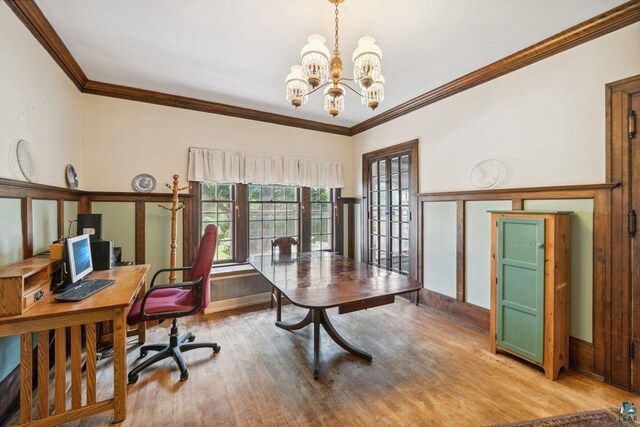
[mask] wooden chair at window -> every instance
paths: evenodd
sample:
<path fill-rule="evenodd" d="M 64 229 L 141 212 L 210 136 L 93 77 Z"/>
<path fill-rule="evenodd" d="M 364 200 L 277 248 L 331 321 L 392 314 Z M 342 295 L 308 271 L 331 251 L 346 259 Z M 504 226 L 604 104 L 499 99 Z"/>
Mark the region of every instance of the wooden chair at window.
<path fill-rule="evenodd" d="M 278 256 L 291 256 L 292 252 L 292 247 L 298 245 L 298 241 L 292 237 L 279 237 L 272 241 L 272 258 L 274 257 L 276 248 L 278 248 Z M 275 286 L 272 286 L 271 299 L 271 308 L 273 308 L 274 299 L 276 303 L 277 315 L 277 321 L 281 321 L 281 303 L 283 296 L 280 291 L 275 288 Z"/>

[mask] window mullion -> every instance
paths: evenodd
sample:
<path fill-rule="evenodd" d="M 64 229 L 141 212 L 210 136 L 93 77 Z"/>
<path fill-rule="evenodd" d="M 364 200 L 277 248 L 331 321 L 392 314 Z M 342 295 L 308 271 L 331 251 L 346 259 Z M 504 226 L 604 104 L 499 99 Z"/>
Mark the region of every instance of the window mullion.
<path fill-rule="evenodd" d="M 311 212 L 310 189 L 309 187 L 302 187 L 301 189 L 300 206 L 301 212 L 299 212 L 300 222 L 300 243 L 301 251 L 311 251 Z"/>
<path fill-rule="evenodd" d="M 244 184 L 236 184 L 235 187 L 236 205 L 234 221 L 234 262 L 245 262 L 249 254 L 249 235 L 248 231 L 249 223 L 248 194 L 248 185 Z"/>

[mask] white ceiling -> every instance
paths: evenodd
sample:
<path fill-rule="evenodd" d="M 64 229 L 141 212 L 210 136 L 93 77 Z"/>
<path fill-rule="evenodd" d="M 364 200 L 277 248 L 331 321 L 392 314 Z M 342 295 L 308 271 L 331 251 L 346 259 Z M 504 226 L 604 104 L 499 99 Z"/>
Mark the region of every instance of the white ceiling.
<path fill-rule="evenodd" d="M 340 35 L 341 51 L 349 78 L 352 71 L 351 56 L 359 37 L 369 33 L 375 36 L 383 51 L 383 73 L 386 79 L 386 100 L 375 112 L 361 105 L 358 96 L 349 92 L 344 113 L 334 120 L 324 112 L 321 94 L 312 95 L 306 105 L 295 111 L 284 98 L 284 79 L 291 65 L 299 63 L 299 52 L 309 34 L 320 33 L 329 40 L 328 47 L 333 51 L 333 5 L 324 0 L 36 0 L 40 7 L 89 78 L 93 80 L 153 90 L 346 126 L 351 126 L 410 99 L 623 3 L 618 0 L 347 0 L 340 8 Z"/>

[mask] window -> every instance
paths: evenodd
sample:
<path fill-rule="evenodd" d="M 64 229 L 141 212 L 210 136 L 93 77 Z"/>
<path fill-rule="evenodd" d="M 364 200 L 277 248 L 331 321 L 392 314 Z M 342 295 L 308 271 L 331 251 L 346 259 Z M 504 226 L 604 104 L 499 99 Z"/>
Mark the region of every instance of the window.
<path fill-rule="evenodd" d="M 299 242 L 299 231 L 300 191 L 297 187 L 248 185 L 249 213 L 249 255 L 251 256 L 271 253 L 271 243 L 274 238 L 287 236 L 296 238 Z M 294 246 L 293 250 L 298 249 Z"/>
<path fill-rule="evenodd" d="M 215 261 L 230 261 L 235 259 L 234 248 L 234 223 L 236 203 L 235 200 L 235 186 L 231 184 L 202 183 L 201 188 L 202 210 L 202 233 L 208 224 L 216 224 L 218 227 L 218 240 Z"/>
<path fill-rule="evenodd" d="M 333 222 L 334 200 L 334 191 L 329 188 L 324 187 L 320 188 L 310 188 L 311 219 L 311 250 L 333 250 Z"/>

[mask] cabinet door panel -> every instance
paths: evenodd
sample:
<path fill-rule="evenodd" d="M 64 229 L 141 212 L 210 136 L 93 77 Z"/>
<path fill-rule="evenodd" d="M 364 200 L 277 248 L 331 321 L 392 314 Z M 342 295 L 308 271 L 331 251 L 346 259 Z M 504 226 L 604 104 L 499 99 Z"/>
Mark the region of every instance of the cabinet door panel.
<path fill-rule="evenodd" d="M 544 241 L 545 224 L 543 218 L 515 218 L 503 217 L 498 219 L 497 288 L 497 344 L 502 347 L 539 363 L 543 363 L 544 303 L 544 260 L 545 256 Z"/>

